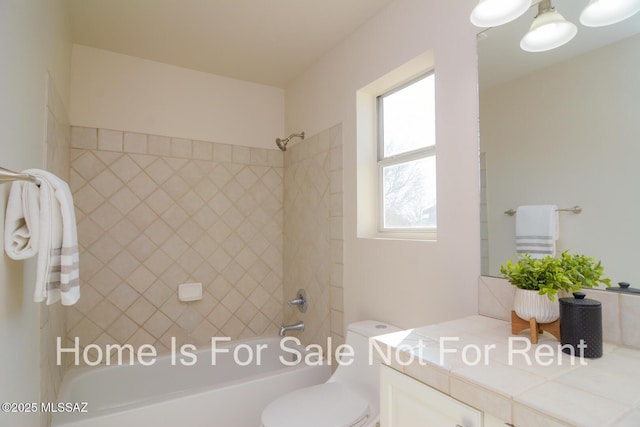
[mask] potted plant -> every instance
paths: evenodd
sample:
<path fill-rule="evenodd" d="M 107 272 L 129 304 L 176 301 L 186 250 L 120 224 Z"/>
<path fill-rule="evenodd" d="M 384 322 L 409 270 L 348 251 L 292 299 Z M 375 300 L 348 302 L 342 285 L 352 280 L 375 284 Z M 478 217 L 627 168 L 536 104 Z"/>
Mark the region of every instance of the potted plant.
<path fill-rule="evenodd" d="M 591 288 L 603 285 L 607 287 L 611 287 L 611 280 L 603 276 L 604 274 L 604 268 L 601 262 L 581 254 L 570 254 L 567 250 L 561 254 L 562 267 L 565 277 L 569 280 L 565 282 L 568 286 L 563 288 L 564 290 L 574 292 L 578 291 L 583 288 Z"/>
<path fill-rule="evenodd" d="M 514 263 L 510 260 L 501 266 L 501 272 L 509 282 L 517 288 L 514 300 L 514 310 L 519 317 L 526 320 L 533 318 L 539 323 L 546 323 L 555 321 L 559 316 L 559 307 L 556 296 L 559 291 L 574 292 L 582 288 L 590 288 L 602 284 L 610 287 L 610 279 L 603 277 L 604 268 L 600 262 L 581 254 L 571 254 L 567 250 L 557 258 L 550 256 L 539 259 L 532 258 L 528 254 L 520 255 L 518 261 Z"/>

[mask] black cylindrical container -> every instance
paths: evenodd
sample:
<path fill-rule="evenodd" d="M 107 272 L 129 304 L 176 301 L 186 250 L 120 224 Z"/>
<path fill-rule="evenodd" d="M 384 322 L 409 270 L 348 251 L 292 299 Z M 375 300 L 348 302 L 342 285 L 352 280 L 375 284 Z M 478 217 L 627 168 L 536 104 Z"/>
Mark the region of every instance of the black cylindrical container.
<path fill-rule="evenodd" d="M 598 358 L 602 356 L 602 319 L 601 302 L 594 300 L 585 298 L 585 294 L 580 292 L 575 292 L 574 297 L 560 298 L 560 328 L 562 351 L 579 357 L 581 354 L 580 344 L 583 343 L 582 355 L 587 358 Z"/>

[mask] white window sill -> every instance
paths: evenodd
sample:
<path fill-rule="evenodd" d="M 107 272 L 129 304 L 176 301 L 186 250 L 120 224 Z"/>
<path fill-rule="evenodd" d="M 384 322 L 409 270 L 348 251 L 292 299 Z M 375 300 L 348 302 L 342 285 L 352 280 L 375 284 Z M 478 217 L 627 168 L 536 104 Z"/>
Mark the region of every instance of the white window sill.
<path fill-rule="evenodd" d="M 427 231 L 423 232 L 415 231 L 397 231 L 379 232 L 381 231 L 375 233 L 358 235 L 358 238 L 363 239 L 388 240 L 397 240 L 420 241 L 430 241 L 434 242 L 437 241 L 437 232 L 433 231 Z"/>

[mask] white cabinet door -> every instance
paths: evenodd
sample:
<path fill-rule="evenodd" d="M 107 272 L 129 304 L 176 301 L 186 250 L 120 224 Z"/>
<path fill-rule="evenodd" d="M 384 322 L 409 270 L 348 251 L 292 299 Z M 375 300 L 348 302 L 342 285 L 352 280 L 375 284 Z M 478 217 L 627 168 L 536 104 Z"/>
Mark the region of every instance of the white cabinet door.
<path fill-rule="evenodd" d="M 463 403 L 385 365 L 381 365 L 380 383 L 381 387 L 381 397 L 380 402 L 381 408 L 380 427 L 482 427 L 482 412 Z"/>
<path fill-rule="evenodd" d="M 505 422 L 485 412 L 484 415 L 484 427 L 506 427 L 511 426 L 513 427 L 513 425 Z"/>

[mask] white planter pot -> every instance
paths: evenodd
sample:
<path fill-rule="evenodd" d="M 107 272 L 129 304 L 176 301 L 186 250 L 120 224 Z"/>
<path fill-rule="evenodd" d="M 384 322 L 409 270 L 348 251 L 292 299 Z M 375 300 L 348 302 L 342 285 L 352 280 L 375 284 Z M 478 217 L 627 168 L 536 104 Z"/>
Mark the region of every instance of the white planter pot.
<path fill-rule="evenodd" d="M 514 301 L 514 309 L 518 317 L 528 321 L 534 317 L 538 323 L 547 323 L 555 321 L 559 318 L 559 305 L 557 297 L 555 301 L 550 301 L 547 295 L 539 295 L 538 291 L 530 290 L 516 289 Z"/>

